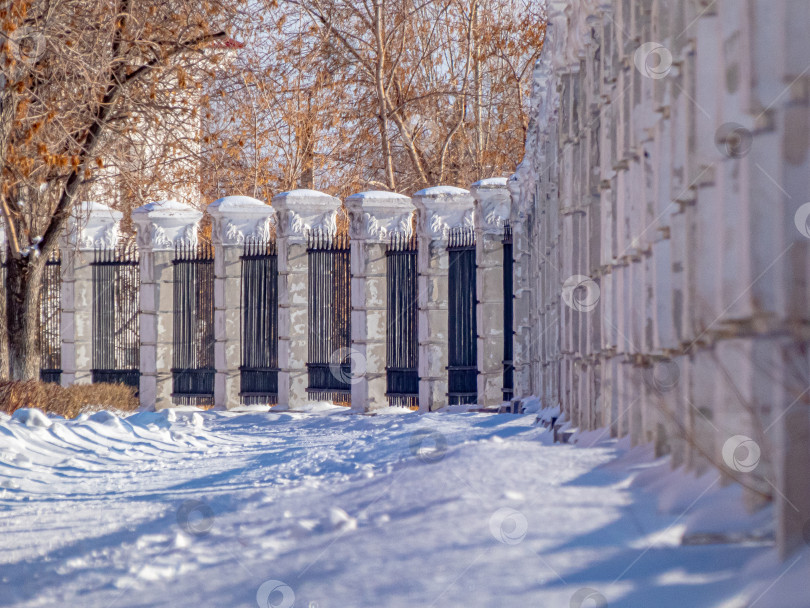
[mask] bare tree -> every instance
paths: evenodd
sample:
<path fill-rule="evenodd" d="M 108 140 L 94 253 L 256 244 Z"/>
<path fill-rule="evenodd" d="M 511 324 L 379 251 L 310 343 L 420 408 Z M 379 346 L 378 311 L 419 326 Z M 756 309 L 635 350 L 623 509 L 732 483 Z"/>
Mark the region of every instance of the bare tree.
<path fill-rule="evenodd" d="M 231 82 L 217 81 L 220 91 L 211 93 L 220 107 L 213 115 L 212 132 L 206 175 L 217 175 L 217 194 L 225 190 L 248 192 L 247 185 L 259 181 L 261 196 L 269 200 L 271 190 L 315 186 L 341 196 L 368 187 L 405 191 L 442 183 L 466 185 L 482 177 L 510 172 L 522 155 L 527 123 L 526 102 L 532 68 L 542 48 L 545 32 L 545 15 L 543 6 L 528 0 L 288 0 L 278 3 L 266 0 L 264 20 L 251 25 L 243 35 L 247 46 L 236 60 L 240 69 L 231 71 Z"/>
<path fill-rule="evenodd" d="M 76 204 L 94 185 L 109 184 L 114 175 L 120 188 L 127 170 L 149 166 L 151 171 L 168 161 L 166 148 L 182 156 L 181 148 L 194 140 L 189 129 L 195 109 L 183 100 L 184 90 L 197 87 L 189 74 L 209 70 L 211 43 L 227 37 L 224 27 L 240 10 L 239 0 L 150 0 L 134 3 L 129 0 L 15 0 L 2 3 L 0 29 L 2 75 L 0 79 L 0 206 L 7 238 L 8 256 L 5 291 L 8 350 L 11 378 L 34 379 L 38 371 L 38 301 L 45 261 L 56 248 Z M 178 132 L 167 121 L 181 121 L 185 127 Z M 167 133 L 178 133 L 171 141 L 162 138 Z"/>

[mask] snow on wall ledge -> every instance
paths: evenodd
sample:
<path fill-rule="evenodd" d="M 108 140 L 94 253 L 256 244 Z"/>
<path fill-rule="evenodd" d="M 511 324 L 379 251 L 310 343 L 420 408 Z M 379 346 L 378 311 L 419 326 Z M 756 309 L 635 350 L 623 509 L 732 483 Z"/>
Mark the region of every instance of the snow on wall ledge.
<path fill-rule="evenodd" d="M 810 459 L 810 407 L 804 393 L 808 385 L 808 297 L 810 142 L 810 78 L 807 70 L 810 42 L 790 24 L 810 23 L 810 4 L 782 1 L 652 2 L 648 0 L 575 0 L 549 3 L 549 22 L 544 54 L 536 66 L 526 155 L 510 182 L 515 259 L 515 396 L 541 395 L 545 406 L 559 406 L 581 428 L 609 427 L 614 435 L 629 435 L 634 443 L 655 442 L 658 453 L 671 453 L 673 463 L 701 472 L 713 465 L 745 487 L 745 503 L 751 510 L 774 501 L 780 550 L 785 556 L 810 537 L 810 477 L 803 473 Z"/>

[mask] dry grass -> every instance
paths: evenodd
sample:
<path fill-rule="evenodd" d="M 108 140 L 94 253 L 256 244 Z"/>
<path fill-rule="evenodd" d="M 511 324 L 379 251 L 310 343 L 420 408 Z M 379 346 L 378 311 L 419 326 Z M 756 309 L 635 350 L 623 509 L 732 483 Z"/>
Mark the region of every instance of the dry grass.
<path fill-rule="evenodd" d="M 109 409 L 124 411 L 135 411 L 139 405 L 134 389 L 122 384 L 80 384 L 63 387 L 53 383 L 45 383 L 37 381 L 0 381 L 0 410 L 9 414 L 21 408 L 37 408 L 47 413 L 59 415 L 68 418 L 74 418 L 81 413 Z"/>

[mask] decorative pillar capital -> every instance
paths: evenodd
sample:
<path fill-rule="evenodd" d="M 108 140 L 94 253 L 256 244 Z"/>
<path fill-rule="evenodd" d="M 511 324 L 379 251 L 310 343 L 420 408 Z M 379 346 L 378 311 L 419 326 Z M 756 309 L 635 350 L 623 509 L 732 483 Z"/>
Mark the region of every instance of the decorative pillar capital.
<path fill-rule="evenodd" d="M 397 193 L 381 191 L 370 191 L 352 195 L 345 200 L 350 218 L 350 235 L 352 239 L 380 242 L 384 242 L 394 233 L 402 233 L 409 237 L 412 233 L 412 215 L 415 208 L 409 197 Z"/>
<path fill-rule="evenodd" d="M 172 200 L 166 200 L 146 204 L 132 211 L 132 221 L 136 224 L 138 235 L 137 242 L 141 249 L 153 251 L 166 250 L 173 250 L 175 246 L 180 244 L 197 245 L 197 228 L 203 213 L 188 205 Z"/>
<path fill-rule="evenodd" d="M 337 219 L 341 204 L 340 199 L 319 191 L 306 189 L 299 189 L 278 194 L 273 197 L 272 204 L 279 214 L 279 228 L 281 236 L 288 238 L 290 242 L 304 242 L 308 232 L 319 232 L 329 235 L 335 234 L 337 227 Z"/>
<path fill-rule="evenodd" d="M 66 241 L 69 246 L 77 246 L 84 250 L 102 247 L 114 247 L 119 238 L 119 223 L 123 216 L 121 212 L 97 202 L 83 201 L 73 211 L 69 219 L 66 231 Z"/>
<path fill-rule="evenodd" d="M 246 240 L 264 240 L 269 239 L 276 224 L 276 210 L 260 200 L 245 196 L 225 196 L 208 205 L 207 210 L 212 218 L 212 240 L 215 245 L 228 246 L 242 246 Z"/>
<path fill-rule="evenodd" d="M 418 225 L 420 233 L 433 240 L 447 240 L 449 233 L 452 228 L 466 227 L 473 228 L 473 215 L 474 199 L 468 190 L 451 186 L 438 186 L 421 190 L 414 194 L 413 201 L 419 213 Z"/>
<path fill-rule="evenodd" d="M 504 177 L 498 177 L 481 180 L 472 184 L 471 191 L 475 199 L 475 220 L 476 228 L 489 235 L 502 234 L 506 222 L 510 219 L 511 207 L 511 194 L 508 187 L 508 180 Z"/>

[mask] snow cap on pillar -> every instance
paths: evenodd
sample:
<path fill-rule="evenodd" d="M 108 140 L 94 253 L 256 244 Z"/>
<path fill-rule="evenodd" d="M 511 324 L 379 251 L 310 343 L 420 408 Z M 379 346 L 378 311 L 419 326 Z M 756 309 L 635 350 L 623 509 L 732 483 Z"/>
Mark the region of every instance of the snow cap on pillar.
<path fill-rule="evenodd" d="M 447 239 L 452 228 L 466 227 L 473 228 L 473 213 L 474 199 L 468 190 L 451 186 L 437 186 L 420 190 L 414 194 L 413 201 L 420 215 L 420 232 L 432 239 Z"/>
<path fill-rule="evenodd" d="M 341 204 L 340 199 L 319 191 L 307 189 L 297 189 L 275 195 L 272 200 L 272 204 L 279 214 L 279 227 L 281 236 L 287 237 L 291 242 L 304 242 L 308 232 L 318 232 L 329 235 L 335 234 L 337 229 L 337 219 Z"/>
<path fill-rule="evenodd" d="M 243 196 L 225 196 L 208 205 L 207 210 L 212 218 L 212 239 L 215 244 L 221 244 L 227 246 L 238 246 L 244 244 L 246 240 L 251 241 L 269 239 L 276 224 L 276 210 L 262 201 L 251 197 Z"/>
<path fill-rule="evenodd" d="M 132 218 L 138 230 L 138 247 L 154 251 L 161 250 L 172 250 L 178 244 L 196 245 L 198 224 L 203 215 L 202 212 L 188 205 L 172 200 L 165 200 L 146 204 L 132 211 Z"/>
<path fill-rule="evenodd" d="M 119 223 L 123 216 L 121 212 L 101 203 L 86 201 L 82 201 L 71 213 L 66 230 L 67 242 L 72 246 L 78 245 L 79 249 L 91 249 L 103 247 L 114 247 L 119 237 Z"/>
<path fill-rule="evenodd" d="M 508 179 L 504 177 L 496 177 L 477 181 L 471 187 L 471 191 L 475 199 L 475 219 L 476 227 L 489 234 L 502 233 L 505 223 L 510 219 L 511 205 L 511 194 L 508 187 Z"/>
<path fill-rule="evenodd" d="M 368 191 L 349 196 L 345 202 L 350 217 L 351 235 L 352 239 L 361 239 L 370 241 L 385 242 L 393 233 L 400 233 L 410 237 L 412 231 L 412 215 L 415 208 L 409 197 L 398 193 L 383 191 Z"/>

